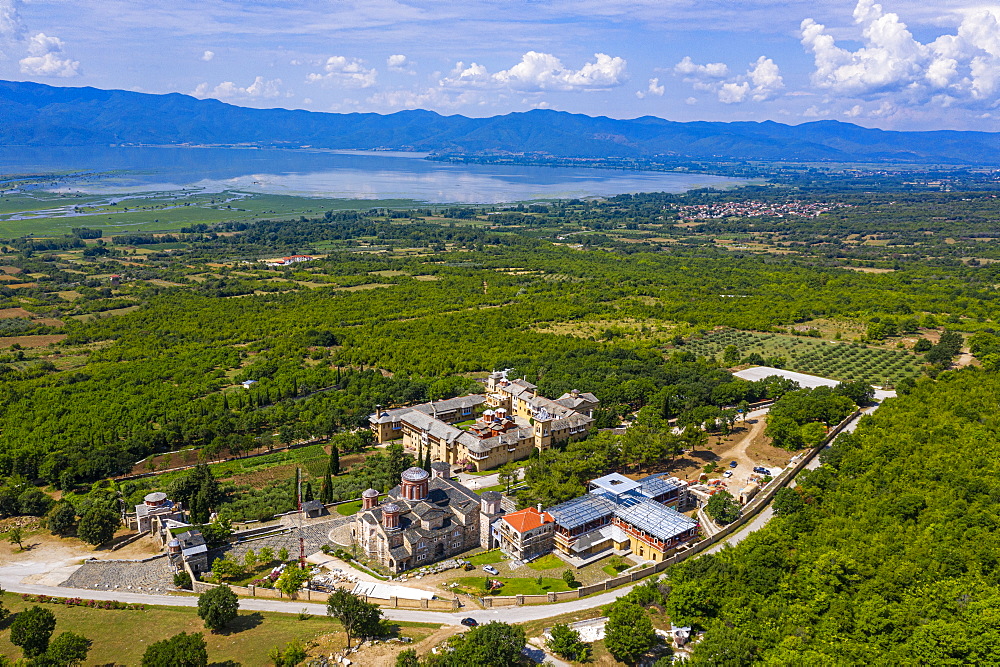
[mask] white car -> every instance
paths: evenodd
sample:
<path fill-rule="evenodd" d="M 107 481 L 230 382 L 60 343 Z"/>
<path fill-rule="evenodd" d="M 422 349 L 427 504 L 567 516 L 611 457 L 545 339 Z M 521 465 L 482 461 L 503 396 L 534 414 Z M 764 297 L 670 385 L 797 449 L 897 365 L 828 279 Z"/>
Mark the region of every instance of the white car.
<path fill-rule="evenodd" d="M 721 475 L 725 478 L 729 478 L 732 477 L 732 471 L 728 470 L 727 470 Z"/>
<path fill-rule="evenodd" d="M 497 575 L 500 573 L 499 572 L 496 568 L 491 565 L 485 565 L 484 567 L 483 565 L 483 570 L 489 574 L 493 575 Z"/>

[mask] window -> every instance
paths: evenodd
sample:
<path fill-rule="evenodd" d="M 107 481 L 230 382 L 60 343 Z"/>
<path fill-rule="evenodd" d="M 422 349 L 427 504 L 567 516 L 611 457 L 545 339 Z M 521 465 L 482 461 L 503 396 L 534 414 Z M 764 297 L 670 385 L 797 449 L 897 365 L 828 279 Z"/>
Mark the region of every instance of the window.
<path fill-rule="evenodd" d="M 461 544 L 461 542 L 460 541 L 456 541 L 452 543 L 452 547 L 453 549 L 457 549 L 460 548 Z"/>
<path fill-rule="evenodd" d="M 426 548 L 426 544 L 424 541 L 420 541 L 417 548 L 424 549 Z"/>
<path fill-rule="evenodd" d="M 425 560 L 426 558 L 426 554 L 421 554 L 417 556 L 417 560 L 420 561 Z"/>

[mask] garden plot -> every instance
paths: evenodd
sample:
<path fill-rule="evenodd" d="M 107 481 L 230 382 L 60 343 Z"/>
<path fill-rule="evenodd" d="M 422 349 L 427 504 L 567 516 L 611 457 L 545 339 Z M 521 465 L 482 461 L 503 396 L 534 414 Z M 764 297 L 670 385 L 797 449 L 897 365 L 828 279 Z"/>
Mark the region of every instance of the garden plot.
<path fill-rule="evenodd" d="M 696 355 L 722 360 L 725 349 L 731 345 L 735 347 L 741 361 L 755 354 L 761 357 L 752 362 L 774 365 L 777 360 L 786 368 L 803 373 L 847 381 L 862 380 L 875 385 L 894 384 L 905 377 L 918 377 L 921 373 L 919 359 L 908 351 L 868 347 L 860 344 L 766 333 L 749 332 L 731 329 L 721 329 L 706 334 L 685 344 L 682 348 Z"/>

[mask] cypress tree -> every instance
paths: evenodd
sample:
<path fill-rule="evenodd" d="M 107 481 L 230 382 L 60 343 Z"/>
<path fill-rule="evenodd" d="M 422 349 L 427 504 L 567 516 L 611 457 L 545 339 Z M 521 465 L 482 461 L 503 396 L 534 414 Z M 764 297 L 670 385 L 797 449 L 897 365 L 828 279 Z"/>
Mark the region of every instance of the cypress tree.
<path fill-rule="evenodd" d="M 321 485 L 320 494 L 320 500 L 325 504 L 333 502 L 332 476 L 331 475 L 330 466 L 328 466 Z"/>
<path fill-rule="evenodd" d="M 426 471 L 429 473 L 431 472 L 431 454 L 430 447 L 428 447 L 422 467 Z"/>
<path fill-rule="evenodd" d="M 340 473 L 340 469 L 339 450 L 336 444 L 331 444 L 330 460 L 329 465 L 328 474 L 336 475 Z"/>
<path fill-rule="evenodd" d="M 306 482 L 304 494 L 304 498 L 303 496 L 304 501 L 310 501 L 314 499 L 311 482 Z"/>

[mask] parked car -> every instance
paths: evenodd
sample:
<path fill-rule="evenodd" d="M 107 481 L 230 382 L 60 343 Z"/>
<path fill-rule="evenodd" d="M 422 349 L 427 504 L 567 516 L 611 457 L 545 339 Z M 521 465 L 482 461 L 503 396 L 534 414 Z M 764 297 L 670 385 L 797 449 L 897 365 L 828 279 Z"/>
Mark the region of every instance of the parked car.
<path fill-rule="evenodd" d="M 499 572 L 496 568 L 491 565 L 485 565 L 484 567 L 483 565 L 483 570 L 489 574 L 493 575 L 497 575 L 500 573 Z"/>
<path fill-rule="evenodd" d="M 771 476 L 771 472 L 767 469 L 763 467 L 759 466 L 753 469 L 754 472 L 763 475 L 767 476 Z"/>
<path fill-rule="evenodd" d="M 730 468 L 735 468 L 738 466 L 738 462 L 734 460 L 729 465 Z"/>
<path fill-rule="evenodd" d="M 722 476 L 726 478 L 731 478 L 733 473 L 730 470 L 726 470 L 723 474 Z"/>
<path fill-rule="evenodd" d="M 468 617 L 463 619 L 459 622 L 463 625 L 467 627 L 477 627 L 479 624 L 474 618 Z"/>

